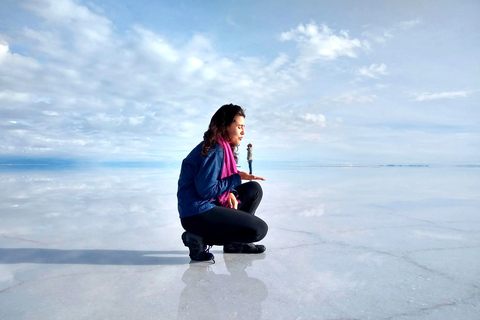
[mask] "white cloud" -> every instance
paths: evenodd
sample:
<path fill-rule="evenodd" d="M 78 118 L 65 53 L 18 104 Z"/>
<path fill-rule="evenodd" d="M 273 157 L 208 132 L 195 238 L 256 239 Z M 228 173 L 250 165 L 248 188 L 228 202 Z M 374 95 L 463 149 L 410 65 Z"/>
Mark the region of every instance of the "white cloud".
<path fill-rule="evenodd" d="M 367 103 L 376 100 L 377 96 L 373 94 L 364 94 L 360 92 L 356 91 L 350 91 L 352 92 L 347 92 L 331 97 L 327 97 L 326 100 L 331 101 L 331 102 L 343 105 L 347 105 L 359 103 Z"/>
<path fill-rule="evenodd" d="M 9 53 L 9 47 L 8 43 L 2 40 L 0 40 L 0 63 L 6 59 Z"/>
<path fill-rule="evenodd" d="M 357 70 L 357 74 L 363 76 L 377 79 L 381 75 L 387 75 L 387 70 L 386 72 L 387 66 L 383 63 L 379 65 L 375 64 L 372 64 L 368 67 L 365 66 Z"/>
<path fill-rule="evenodd" d="M 301 118 L 308 122 L 312 122 L 318 124 L 322 127 L 325 127 L 326 125 L 326 119 L 324 115 L 320 114 L 317 114 L 307 113 L 303 115 L 302 114 Z"/>
<path fill-rule="evenodd" d="M 381 35 L 377 35 L 374 37 L 374 41 L 380 43 L 384 43 L 393 38 L 393 36 L 391 32 L 389 31 L 384 31 Z"/>
<path fill-rule="evenodd" d="M 225 20 L 227 24 L 236 28 L 239 28 L 240 27 L 233 18 L 232 16 L 228 15 Z"/>
<path fill-rule="evenodd" d="M 390 28 L 384 28 L 377 26 L 368 26 L 370 30 L 362 32 L 362 36 L 363 36 L 372 40 L 373 42 L 381 44 L 386 44 L 389 40 L 393 39 L 395 34 L 396 34 L 400 31 L 405 31 L 413 28 L 417 25 L 421 23 L 421 19 L 413 19 L 415 20 L 403 21 L 396 24 Z"/>
<path fill-rule="evenodd" d="M 404 29 L 404 30 L 412 28 L 417 25 L 421 23 L 421 20 L 419 19 L 413 19 L 415 20 L 403 21 L 398 24 L 399 29 Z"/>
<path fill-rule="evenodd" d="M 121 152 L 139 145 L 128 135 L 144 135 L 163 140 L 165 136 L 198 138 L 203 132 L 213 109 L 231 101 L 246 106 L 261 106 L 295 92 L 297 84 L 294 72 L 289 69 L 289 57 L 285 54 L 279 54 L 271 61 L 253 57 L 226 57 L 219 54 L 210 38 L 196 33 L 187 42 L 176 41 L 139 25 L 132 26 L 123 38 L 114 33 L 115 28 L 109 20 L 92 12 L 77 2 L 63 0 L 57 4 L 49 0 L 25 1 L 25 6 L 47 22 L 34 30 L 25 26 L 23 30 L 22 45 L 28 48 L 29 56 L 11 52 L 8 42 L 0 40 L 0 103 L 13 108 L 0 108 L 0 118 L 22 124 L 22 133 L 7 126 L 0 140 L 5 152 L 18 153 L 56 150 L 60 144 L 65 153 L 76 153 L 79 147 L 93 147 L 91 153 L 101 149 L 105 152 Z M 64 143 L 68 138 L 80 141 L 96 140 L 95 144 Z M 192 116 L 197 120 L 192 123 Z"/>
<path fill-rule="evenodd" d="M 282 53 L 280 53 L 277 58 L 274 59 L 271 64 L 267 66 L 266 69 L 269 72 L 273 72 L 273 73 L 283 67 L 289 60 L 288 56 L 286 54 Z"/>
<path fill-rule="evenodd" d="M 129 121 L 128 119 L 129 124 L 135 126 L 144 124 L 145 116 L 138 116 L 136 117 L 129 117 Z"/>
<path fill-rule="evenodd" d="M 12 80 L 19 78 L 28 78 L 26 80 L 32 80 L 28 79 L 29 75 L 33 72 L 39 71 L 41 69 L 41 65 L 34 59 L 17 54 L 10 51 L 10 47 L 8 43 L 0 39 L 0 72 L 1 70 L 0 77 L 8 75 L 10 79 L 10 84 L 12 84 Z M 4 90 L 8 86 L 3 86 Z M 18 89 L 18 86 L 13 86 L 17 89 Z"/>
<path fill-rule="evenodd" d="M 4 91 L 0 91 L 0 103 L 3 102 L 16 102 L 25 103 L 30 101 L 32 96 L 28 93 L 11 91 L 12 90 L 6 90 Z"/>
<path fill-rule="evenodd" d="M 370 31 L 364 31 L 361 35 L 372 40 L 373 42 L 378 43 L 384 44 L 385 43 L 389 40 L 393 38 L 393 35 L 390 30 L 374 30 Z M 368 43 L 366 44 L 368 45 L 367 49 L 371 49 Z"/>
<path fill-rule="evenodd" d="M 169 63 L 173 63 L 177 62 L 180 58 L 180 53 L 162 37 L 155 33 L 140 26 L 135 26 L 134 29 L 140 36 L 140 45 L 144 55 L 148 56 L 150 61 L 153 62 L 161 60 Z"/>
<path fill-rule="evenodd" d="M 468 97 L 469 93 L 470 92 L 464 91 L 448 91 L 450 92 L 430 93 L 422 93 L 417 95 L 415 99 L 415 101 L 426 101 L 433 100 L 446 99 L 463 98 Z"/>
<path fill-rule="evenodd" d="M 78 37 L 76 43 L 89 42 L 82 45 L 88 45 L 92 43 L 96 43 L 100 44 L 110 38 L 112 34 L 112 25 L 111 21 L 104 17 L 91 12 L 87 7 L 79 4 L 71 0 L 28 0 L 23 2 L 23 6 L 45 19 L 49 24 L 61 26 L 68 29 Z"/>
<path fill-rule="evenodd" d="M 333 60 L 343 56 L 354 58 L 357 57 L 356 50 L 361 49 L 365 45 L 358 39 L 351 39 L 347 31 L 342 31 L 337 35 L 323 23 L 320 27 L 313 22 L 306 25 L 301 24 L 296 28 L 282 33 L 280 37 L 281 41 L 293 41 L 297 42 L 301 51 L 299 60 L 303 62 L 314 62 L 317 60 Z"/>

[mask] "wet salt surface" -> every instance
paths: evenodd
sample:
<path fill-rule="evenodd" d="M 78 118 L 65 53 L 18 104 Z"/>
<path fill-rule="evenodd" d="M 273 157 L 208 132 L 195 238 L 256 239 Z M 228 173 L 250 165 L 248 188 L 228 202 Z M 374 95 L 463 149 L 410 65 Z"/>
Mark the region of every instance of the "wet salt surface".
<path fill-rule="evenodd" d="M 396 167 L 378 168 L 278 167 L 274 168 L 254 168 L 268 180 L 263 182 L 264 198 L 257 214 L 269 224 L 269 234 L 262 242 L 268 250 L 262 255 L 223 254 L 220 246 L 213 248 L 217 264 L 192 263 L 180 239 L 182 231 L 178 218 L 175 195 L 178 172 L 155 169 L 122 169 L 0 172 L 0 319 L 333 319 L 480 319 L 480 168 L 414 168 Z"/>

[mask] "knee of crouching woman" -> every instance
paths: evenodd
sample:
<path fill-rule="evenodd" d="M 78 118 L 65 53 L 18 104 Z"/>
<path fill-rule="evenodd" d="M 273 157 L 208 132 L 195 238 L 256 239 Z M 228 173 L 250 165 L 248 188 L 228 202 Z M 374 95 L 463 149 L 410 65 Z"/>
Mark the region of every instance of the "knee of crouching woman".
<path fill-rule="evenodd" d="M 263 190 L 260 184 L 261 183 L 259 183 L 255 181 L 250 181 L 249 183 L 248 181 L 249 189 L 250 189 L 252 193 L 256 194 L 256 198 L 261 199 L 263 196 Z"/>

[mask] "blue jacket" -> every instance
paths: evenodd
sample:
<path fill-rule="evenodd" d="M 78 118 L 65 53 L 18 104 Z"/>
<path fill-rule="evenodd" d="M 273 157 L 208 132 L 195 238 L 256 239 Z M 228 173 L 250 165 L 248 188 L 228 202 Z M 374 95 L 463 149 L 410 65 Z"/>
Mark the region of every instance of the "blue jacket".
<path fill-rule="evenodd" d="M 219 196 L 229 190 L 233 192 L 235 187 L 241 184 L 241 179 L 238 173 L 223 179 L 221 178 L 224 159 L 224 149 L 218 144 L 211 148 L 206 156 L 201 156 L 203 142 L 200 142 L 188 155 L 183 161 L 179 178 L 177 194 L 179 216 L 183 218 L 199 214 L 219 205 L 218 198 Z"/>

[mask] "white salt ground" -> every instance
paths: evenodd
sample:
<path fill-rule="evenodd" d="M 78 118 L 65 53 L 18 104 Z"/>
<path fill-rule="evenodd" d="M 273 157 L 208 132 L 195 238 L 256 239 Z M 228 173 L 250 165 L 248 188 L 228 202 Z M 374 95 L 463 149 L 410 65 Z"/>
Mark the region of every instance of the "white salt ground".
<path fill-rule="evenodd" d="M 262 242 L 268 250 L 262 255 L 223 254 L 220 246 L 213 248 L 217 263 L 190 263 L 187 250 L 179 239 L 182 232 L 176 209 L 176 170 L 132 169 L 41 171 L 5 171 L 0 174 L 0 319 L 336 319 L 420 319 L 425 320 L 480 319 L 480 169 L 451 167 L 418 168 L 404 167 L 290 167 L 281 166 L 265 168 L 256 164 L 256 174 L 265 176 L 263 202 L 256 213 L 269 224 L 269 233 Z"/>

